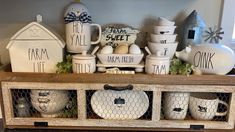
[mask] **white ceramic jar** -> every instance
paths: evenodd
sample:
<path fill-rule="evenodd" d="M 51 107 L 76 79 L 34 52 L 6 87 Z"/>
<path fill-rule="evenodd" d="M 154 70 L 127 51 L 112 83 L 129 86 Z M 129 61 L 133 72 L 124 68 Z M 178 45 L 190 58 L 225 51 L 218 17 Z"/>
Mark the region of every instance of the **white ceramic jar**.
<path fill-rule="evenodd" d="M 72 68 L 74 73 L 94 73 L 96 70 L 96 66 L 95 55 L 87 54 L 86 51 L 83 51 L 82 54 L 78 54 L 73 56 L 72 59 Z"/>
<path fill-rule="evenodd" d="M 190 93 L 188 92 L 165 92 L 163 96 L 163 105 L 164 115 L 166 119 L 177 120 L 182 120 L 186 117 L 188 109 L 189 100 L 190 96 Z"/>
<path fill-rule="evenodd" d="M 169 73 L 170 59 L 171 58 L 167 57 L 161 56 L 161 53 L 159 52 L 157 52 L 157 54 L 148 55 L 146 58 L 145 71 L 148 74 L 167 74 Z"/>

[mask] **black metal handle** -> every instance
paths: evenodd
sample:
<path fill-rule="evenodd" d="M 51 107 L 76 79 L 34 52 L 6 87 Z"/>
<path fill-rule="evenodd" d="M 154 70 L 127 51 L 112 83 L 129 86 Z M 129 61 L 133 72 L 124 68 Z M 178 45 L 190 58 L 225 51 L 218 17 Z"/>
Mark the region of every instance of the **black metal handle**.
<path fill-rule="evenodd" d="M 34 122 L 34 126 L 37 127 L 48 127 L 48 122 Z"/>
<path fill-rule="evenodd" d="M 199 130 L 204 129 L 204 125 L 190 125 L 190 129 L 197 130 Z"/>
<path fill-rule="evenodd" d="M 133 85 L 121 86 L 111 86 L 107 84 L 105 84 L 104 87 L 105 90 L 109 90 L 120 91 L 129 90 L 133 90 Z"/>

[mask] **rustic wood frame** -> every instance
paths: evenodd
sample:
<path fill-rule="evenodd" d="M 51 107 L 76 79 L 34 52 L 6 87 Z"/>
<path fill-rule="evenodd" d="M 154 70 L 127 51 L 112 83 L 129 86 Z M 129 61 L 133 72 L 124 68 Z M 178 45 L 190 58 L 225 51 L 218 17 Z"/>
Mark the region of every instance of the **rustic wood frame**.
<path fill-rule="evenodd" d="M 33 122 L 48 122 L 49 127 L 41 127 L 39 128 L 52 129 L 50 128 L 59 129 L 65 128 L 68 129 L 84 129 L 121 130 L 158 130 L 164 128 L 190 128 L 190 125 L 204 125 L 205 129 L 234 129 L 235 113 L 234 109 L 235 107 L 235 76 L 231 75 L 227 76 L 209 75 L 198 76 L 194 75 L 187 76 L 179 75 L 149 75 L 145 74 L 125 75 L 116 75 L 96 73 L 94 74 L 63 74 L 23 73 L 1 72 L 0 70 L 1 101 L 2 105 L 4 128 L 36 128 Z M 124 86 L 128 84 L 133 84 L 135 90 L 153 91 L 153 95 L 152 120 L 114 120 L 92 119 L 86 119 L 86 97 L 85 90 L 96 90 L 103 89 L 104 84 L 118 85 Z M 11 107 L 10 92 L 9 94 L 10 89 L 15 88 L 23 89 L 22 88 L 36 89 L 41 88 L 53 89 L 53 85 L 58 89 L 77 90 L 78 106 L 80 108 L 78 112 L 78 119 L 50 118 L 12 118 Z M 172 120 L 160 120 L 161 98 L 162 93 L 167 91 L 208 92 L 214 92 L 231 93 L 230 101 L 230 105 L 227 122 L 211 121 L 181 120 L 176 121 Z"/>

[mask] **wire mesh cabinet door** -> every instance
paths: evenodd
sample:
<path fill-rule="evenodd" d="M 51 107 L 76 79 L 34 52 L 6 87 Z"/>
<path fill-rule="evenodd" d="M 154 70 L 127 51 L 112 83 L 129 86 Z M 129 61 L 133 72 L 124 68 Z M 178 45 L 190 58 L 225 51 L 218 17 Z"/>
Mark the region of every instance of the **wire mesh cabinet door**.
<path fill-rule="evenodd" d="M 176 128 L 209 129 L 234 129 L 235 106 L 235 102 L 234 86 L 195 85 L 169 85 L 147 84 L 124 84 L 120 83 L 116 84 L 92 83 L 58 83 L 36 82 L 1 82 L 2 105 L 5 126 L 9 128 L 26 127 L 41 127 L 54 128 L 58 127 L 63 128 L 103 128 L 120 128 L 139 129 Z"/>
<path fill-rule="evenodd" d="M 161 111 L 161 118 L 159 122 L 161 122 L 162 126 L 169 127 L 173 127 L 168 124 L 174 125 L 176 129 L 177 128 L 182 128 L 203 129 L 234 129 L 234 102 L 235 96 L 233 91 L 234 87 L 232 86 L 217 86 L 209 85 L 211 86 L 201 85 L 173 85 L 171 86 L 169 85 L 162 88 Z"/>
<path fill-rule="evenodd" d="M 6 126 L 45 127 L 54 127 L 58 126 L 63 127 L 69 126 L 76 127 L 138 127 L 144 128 L 153 127 L 156 125 L 156 121 L 160 119 L 160 111 L 161 109 L 160 104 L 161 96 L 160 91 L 158 91 L 155 85 L 134 84 L 128 85 L 130 84 L 83 84 L 75 83 L 71 84 L 63 83 L 16 82 L 2 82 L 3 108 Z"/>
<path fill-rule="evenodd" d="M 2 87 L 1 91 L 2 95 L 3 110 L 5 122 L 5 126 L 26 126 L 37 127 L 60 126 L 70 126 L 76 124 L 68 124 L 73 122 L 79 118 L 78 101 L 78 93 L 81 94 L 75 87 L 71 87 L 67 85 L 63 84 L 55 83 L 42 83 L 34 82 L 36 83 L 28 82 L 2 82 Z M 80 85 L 76 87 L 81 87 Z"/>

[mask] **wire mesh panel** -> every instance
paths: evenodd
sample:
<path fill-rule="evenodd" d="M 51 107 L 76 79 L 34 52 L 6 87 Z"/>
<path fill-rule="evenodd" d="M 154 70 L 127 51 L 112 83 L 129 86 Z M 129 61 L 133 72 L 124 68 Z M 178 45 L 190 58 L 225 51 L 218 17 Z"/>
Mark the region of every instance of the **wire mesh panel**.
<path fill-rule="evenodd" d="M 13 106 L 14 117 L 35 117 L 39 118 L 43 117 L 60 118 L 77 118 L 77 94 L 75 90 L 58 90 L 32 89 L 34 90 L 26 89 L 11 89 Z"/>
<path fill-rule="evenodd" d="M 161 119 L 174 120 L 197 120 L 201 121 L 205 120 L 212 121 L 223 121 L 221 122 L 227 121 L 228 112 L 230 103 L 231 93 L 212 93 L 206 92 L 202 93 L 192 92 L 163 92 L 162 95 L 162 100 Z"/>
<path fill-rule="evenodd" d="M 153 92 L 151 91 L 128 90 L 112 90 L 108 89 L 110 90 L 88 90 L 86 91 L 87 113 L 87 118 L 90 119 L 103 119 L 124 120 L 137 120 L 135 119 L 144 120 L 151 120 L 152 116 L 152 102 Z"/>

